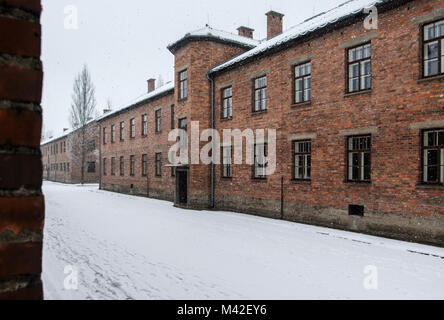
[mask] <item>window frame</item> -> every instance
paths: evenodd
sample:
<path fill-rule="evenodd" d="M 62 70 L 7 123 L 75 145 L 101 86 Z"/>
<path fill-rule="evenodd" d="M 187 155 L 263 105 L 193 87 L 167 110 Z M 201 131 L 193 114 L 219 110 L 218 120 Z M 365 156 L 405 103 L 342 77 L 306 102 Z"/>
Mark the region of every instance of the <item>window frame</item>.
<path fill-rule="evenodd" d="M 359 135 L 346 136 L 346 140 L 346 183 L 355 183 L 372 184 L 372 148 L 373 138 L 371 134 L 363 134 Z M 359 162 L 358 168 L 360 170 L 364 169 L 364 176 L 365 174 L 365 165 L 362 164 L 362 158 L 361 154 L 368 152 L 370 157 L 370 162 L 369 169 L 370 179 L 366 180 L 365 177 L 361 180 L 361 172 L 358 179 L 351 179 L 350 174 L 350 153 L 357 153 L 359 154 L 358 158 Z M 350 149 L 349 147 L 350 143 L 350 139 L 357 138 L 364 138 L 369 137 L 369 145 L 368 149 Z M 352 165 L 351 167 L 356 167 Z"/>
<path fill-rule="evenodd" d="M 161 177 L 162 175 L 162 153 L 155 153 L 155 176 L 157 177 Z"/>
<path fill-rule="evenodd" d="M 233 146 L 222 146 L 221 149 L 222 162 L 221 165 L 221 177 L 224 179 L 232 179 L 233 177 Z M 227 164 L 223 161 L 225 160 L 224 151 L 225 149 L 229 149 L 230 151 L 230 156 L 231 160 L 230 164 Z M 226 172 L 230 173 L 228 174 L 226 174 Z M 227 171 L 226 170 L 224 169 L 227 169 Z"/>
<path fill-rule="evenodd" d="M 103 164 L 103 175 L 106 176 L 107 176 L 107 158 L 103 158 L 102 162 Z"/>
<path fill-rule="evenodd" d="M 102 140 L 103 138 L 103 145 L 106 145 L 107 143 L 106 127 L 103 127 L 103 133 L 102 133 L 103 135 Z"/>
<path fill-rule="evenodd" d="M 134 139 L 136 136 L 136 129 L 135 118 L 131 118 L 130 121 L 130 139 Z"/>
<path fill-rule="evenodd" d="M 123 121 L 121 121 L 119 126 L 120 130 L 119 133 L 120 141 L 124 141 L 125 136 L 124 132 L 125 134 L 125 122 Z"/>
<path fill-rule="evenodd" d="M 115 176 L 116 175 L 115 170 L 115 157 L 111 157 L 111 176 Z"/>
<path fill-rule="evenodd" d="M 266 75 L 262 75 L 264 76 L 257 77 L 253 79 L 253 85 L 252 83 L 253 89 L 253 113 L 257 113 L 266 112 L 268 109 L 268 76 Z M 265 78 L 265 85 L 261 87 L 256 87 L 256 82 L 260 80 Z M 256 100 L 256 92 L 257 92 L 259 91 L 262 93 L 260 94 L 261 98 L 258 100 Z M 259 110 L 256 110 L 256 101 L 260 101 L 260 106 Z M 265 99 L 262 98 L 263 89 L 264 91 L 265 89 Z M 265 108 L 264 105 L 264 100 L 265 102 Z"/>
<path fill-rule="evenodd" d="M 294 65 L 292 66 L 293 78 L 293 104 L 297 105 L 300 104 L 311 103 L 312 99 L 312 62 L 313 61 L 309 60 L 308 61 Z M 308 64 L 310 64 L 310 73 L 304 75 L 296 76 L 296 68 L 301 67 Z M 302 79 L 302 101 L 296 101 L 297 97 L 296 82 L 301 79 Z M 305 97 L 305 80 L 306 78 L 310 78 L 310 99 L 306 100 Z"/>
<path fill-rule="evenodd" d="M 221 119 L 224 120 L 228 120 L 233 118 L 233 87 L 231 86 L 227 86 L 229 87 L 222 88 L 221 91 Z M 231 104 L 226 108 L 227 112 L 227 116 L 226 117 L 224 116 L 225 106 L 225 101 L 229 101 Z M 225 96 L 225 92 L 228 90 L 231 90 L 231 94 L 229 96 Z"/>
<path fill-rule="evenodd" d="M 160 133 L 162 130 L 162 109 L 159 109 L 155 110 L 155 133 Z"/>
<path fill-rule="evenodd" d="M 119 161 L 119 170 L 120 176 L 124 176 L 124 156 L 120 156 Z"/>
<path fill-rule="evenodd" d="M 367 41 L 369 42 L 362 43 L 358 45 L 346 48 L 346 94 L 353 94 L 367 91 L 372 90 L 373 84 L 373 73 L 372 66 L 373 68 L 372 59 L 372 45 L 371 41 Z M 361 89 L 361 83 L 362 73 L 361 64 L 367 61 L 371 62 L 370 63 L 370 88 Z M 363 58 L 350 62 L 350 51 L 358 48 L 368 46 L 366 45 L 370 45 L 370 57 Z M 355 64 L 359 64 L 358 73 L 358 90 L 350 91 L 350 66 Z"/>
<path fill-rule="evenodd" d="M 444 165 L 441 164 L 441 160 L 444 164 L 444 160 L 440 157 L 442 152 L 444 155 L 444 144 L 439 146 L 439 139 L 437 142 L 437 146 L 425 146 L 425 134 L 429 132 L 444 131 L 444 128 L 435 128 L 431 129 L 427 129 L 421 130 L 421 171 L 420 169 L 421 175 L 421 184 L 427 185 L 442 186 L 444 185 L 444 176 L 441 183 L 441 175 L 444 175 Z M 438 167 L 437 172 L 437 182 L 425 181 L 424 176 L 425 178 L 425 154 L 423 153 L 427 150 L 437 150 L 437 163 L 436 167 Z"/>
<path fill-rule="evenodd" d="M 267 176 L 266 172 L 268 165 L 267 156 L 268 158 L 268 143 L 264 143 L 255 143 L 254 146 L 254 151 L 253 149 L 254 155 L 253 174 L 253 180 L 267 180 Z M 256 158 L 257 146 L 259 145 L 263 145 L 264 149 L 264 153 L 265 163 L 263 166 L 265 170 L 265 174 L 262 176 L 261 174 L 260 176 L 256 174 L 257 172 L 256 168 L 258 167 L 256 166 L 261 166 L 256 162 L 257 156 Z"/>
<path fill-rule="evenodd" d="M 444 56 L 444 52 L 442 52 L 442 48 L 444 45 L 440 42 L 444 42 L 444 33 L 442 36 L 426 40 L 425 39 L 425 28 L 430 25 L 439 23 L 440 21 L 444 22 L 442 18 L 437 20 L 429 22 L 422 24 L 421 29 L 421 74 L 423 79 L 426 79 L 444 75 L 444 67 L 442 64 L 442 60 Z M 438 43 L 438 54 L 437 58 L 438 62 L 438 73 L 436 74 L 425 76 L 425 64 L 426 63 L 425 56 L 425 49 L 426 45 L 430 43 L 437 41 Z"/>
<path fill-rule="evenodd" d="M 148 155 L 146 154 L 142 154 L 142 160 L 141 158 L 142 164 L 142 177 L 147 177 L 148 173 Z"/>
<path fill-rule="evenodd" d="M 301 140 L 293 140 L 292 143 L 292 157 L 293 161 L 292 166 L 292 180 L 295 181 L 312 181 L 312 164 L 311 166 L 312 160 L 312 140 L 310 139 L 305 139 Z M 302 167 L 305 173 L 305 168 L 310 168 L 309 172 L 310 172 L 309 176 L 310 177 L 306 178 L 305 177 L 301 178 L 296 177 L 296 157 L 300 155 L 304 156 L 304 163 Z M 309 143 L 309 148 L 310 148 L 308 152 L 296 152 L 296 144 L 299 143 Z M 309 164 L 307 161 L 306 163 L 305 155 L 309 155 L 310 159 Z"/>
<path fill-rule="evenodd" d="M 96 171 L 96 163 L 95 161 L 91 161 L 87 163 L 87 173 L 95 173 Z"/>
<path fill-rule="evenodd" d="M 146 137 L 148 134 L 148 116 L 146 113 L 141 115 L 141 133 L 142 137 Z"/>
<path fill-rule="evenodd" d="M 178 73 L 179 86 L 178 84 L 179 91 L 179 101 L 186 100 L 188 97 L 188 69 L 186 69 L 179 72 Z M 184 73 L 186 77 L 182 78 L 182 76 Z"/>
<path fill-rule="evenodd" d="M 134 177 L 135 175 L 135 155 L 130 155 L 130 176 Z"/>
<path fill-rule="evenodd" d="M 116 142 L 115 135 L 115 124 L 112 124 L 111 127 L 111 143 L 115 143 Z"/>

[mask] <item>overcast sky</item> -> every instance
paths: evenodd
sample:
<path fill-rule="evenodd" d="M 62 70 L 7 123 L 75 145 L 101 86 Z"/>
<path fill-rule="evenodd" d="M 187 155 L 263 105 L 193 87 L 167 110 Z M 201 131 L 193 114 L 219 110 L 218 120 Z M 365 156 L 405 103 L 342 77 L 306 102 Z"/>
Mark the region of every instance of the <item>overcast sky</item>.
<path fill-rule="evenodd" d="M 173 80 L 173 56 L 166 48 L 168 44 L 179 39 L 187 32 L 202 28 L 208 23 L 211 27 L 235 33 L 238 26 L 245 25 L 255 29 L 255 38 L 262 39 L 266 36 L 266 18 L 265 13 L 271 9 L 285 14 L 284 21 L 284 30 L 311 16 L 344 2 L 344 0 L 228 0 L 220 1 L 190 0 L 186 1 L 174 0 L 153 1 L 145 0 L 43 0 L 43 10 L 42 19 L 43 37 L 42 58 L 44 66 L 44 84 L 42 105 L 44 112 L 44 128 L 56 135 L 61 133 L 64 127 L 69 127 L 68 120 L 73 81 L 83 64 L 87 64 L 96 88 L 97 110 L 100 114 L 106 106 L 107 98 L 111 99 L 114 109 L 123 107 L 146 92 L 146 80 L 151 77 L 158 78 L 160 74 L 165 81 Z M 65 29 L 65 8 L 71 5 L 76 7 L 78 15 L 78 29 Z"/>

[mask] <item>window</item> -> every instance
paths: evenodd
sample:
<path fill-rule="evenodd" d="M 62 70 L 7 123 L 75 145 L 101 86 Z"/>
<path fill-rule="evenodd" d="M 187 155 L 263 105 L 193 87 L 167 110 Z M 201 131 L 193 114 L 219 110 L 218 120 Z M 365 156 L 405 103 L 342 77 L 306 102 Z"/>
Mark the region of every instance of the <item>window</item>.
<path fill-rule="evenodd" d="M 135 119 L 133 118 L 131 119 L 130 120 L 130 138 L 135 138 Z"/>
<path fill-rule="evenodd" d="M 87 151 L 89 152 L 93 152 L 95 149 L 95 141 L 93 140 L 91 140 L 87 142 Z"/>
<path fill-rule="evenodd" d="M 147 128 L 147 114 L 143 114 L 145 115 L 142 115 L 142 136 L 147 136 L 148 133 Z"/>
<path fill-rule="evenodd" d="M 225 178 L 231 178 L 232 176 L 232 147 L 230 146 L 226 147 L 222 147 L 222 177 Z"/>
<path fill-rule="evenodd" d="M 106 176 L 107 174 L 107 160 L 105 157 L 103 160 L 103 175 Z"/>
<path fill-rule="evenodd" d="M 120 123 L 120 141 L 124 141 L 124 121 L 123 121 L 121 122 Z"/>
<path fill-rule="evenodd" d="M 175 110 L 174 105 L 171 105 L 171 129 L 173 130 L 175 127 Z"/>
<path fill-rule="evenodd" d="M 294 141 L 293 149 L 294 151 L 294 174 L 293 179 L 298 180 L 311 180 L 311 141 Z"/>
<path fill-rule="evenodd" d="M 96 163 L 94 162 L 88 162 L 87 165 L 87 172 L 90 173 L 95 173 L 95 169 Z"/>
<path fill-rule="evenodd" d="M 163 174 L 162 173 L 161 167 L 162 163 L 161 153 L 156 153 L 155 156 L 155 162 L 156 176 L 160 176 L 159 177 Z"/>
<path fill-rule="evenodd" d="M 63 171 L 66 172 L 66 163 L 63 163 Z"/>
<path fill-rule="evenodd" d="M 437 130 L 431 130 L 423 132 L 423 182 L 430 184 L 444 184 L 444 129 L 439 129 Z"/>
<path fill-rule="evenodd" d="M 156 128 L 156 133 L 162 132 L 161 131 L 161 109 L 159 109 L 155 111 L 155 115 L 156 125 L 155 130 Z"/>
<path fill-rule="evenodd" d="M 187 131 L 187 118 L 182 118 L 180 119 L 179 120 L 178 126 L 180 130 L 181 129 Z"/>
<path fill-rule="evenodd" d="M 304 64 L 296 66 L 294 71 L 295 79 L 295 98 L 294 103 L 300 103 L 307 102 L 311 100 L 311 62 L 309 62 Z"/>
<path fill-rule="evenodd" d="M 354 48 L 348 49 L 348 93 L 371 89 L 371 44 L 366 44 Z"/>
<path fill-rule="evenodd" d="M 124 176 L 124 158 L 122 155 L 120 158 L 120 176 Z"/>
<path fill-rule="evenodd" d="M 267 145 L 265 144 L 256 144 L 254 147 L 254 178 L 257 179 L 266 179 L 266 171 L 267 163 L 266 159 L 267 155 Z"/>
<path fill-rule="evenodd" d="M 232 87 L 230 87 L 222 90 L 222 116 L 221 114 L 222 119 L 227 119 L 232 118 Z"/>
<path fill-rule="evenodd" d="M 254 80 L 254 112 L 258 112 L 267 110 L 267 78 L 265 75 L 264 77 L 258 78 Z"/>
<path fill-rule="evenodd" d="M 187 70 L 185 70 L 179 73 L 179 100 L 186 99 L 188 95 L 188 84 L 187 77 L 188 79 L 188 74 Z"/>
<path fill-rule="evenodd" d="M 106 145 L 107 143 L 106 126 L 105 128 L 104 126 L 103 131 L 103 144 Z"/>
<path fill-rule="evenodd" d="M 147 158 L 148 160 L 147 154 L 143 154 L 142 157 L 142 176 L 145 177 L 147 176 Z"/>
<path fill-rule="evenodd" d="M 63 142 L 63 148 L 65 154 L 66 152 L 66 141 Z"/>
<path fill-rule="evenodd" d="M 71 171 L 70 170 L 70 163 L 67 163 L 67 172 Z"/>
<path fill-rule="evenodd" d="M 440 74 L 444 74 L 444 20 L 442 20 L 437 22 L 425 25 L 423 33 L 423 62 L 424 60 L 423 76 L 426 77 L 434 76 Z"/>
<path fill-rule="evenodd" d="M 371 178 L 371 136 L 356 136 L 354 137 L 348 137 L 348 181 L 359 182 L 370 182 Z"/>
<path fill-rule="evenodd" d="M 130 157 L 130 174 L 131 176 L 135 176 L 135 157 L 136 156 L 132 155 Z"/>
<path fill-rule="evenodd" d="M 111 125 L 111 142 L 114 143 L 115 141 L 115 125 L 113 125 L 115 124 Z"/>
<path fill-rule="evenodd" d="M 113 156 L 111 159 L 111 175 L 114 176 L 115 176 L 115 159 Z"/>

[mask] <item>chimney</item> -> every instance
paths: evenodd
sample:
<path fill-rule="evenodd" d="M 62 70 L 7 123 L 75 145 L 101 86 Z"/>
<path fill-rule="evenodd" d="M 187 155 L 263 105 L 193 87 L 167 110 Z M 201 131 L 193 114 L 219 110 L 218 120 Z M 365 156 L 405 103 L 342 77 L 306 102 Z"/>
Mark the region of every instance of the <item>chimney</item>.
<path fill-rule="evenodd" d="M 68 128 L 63 128 L 63 132 L 69 131 L 68 130 Z"/>
<path fill-rule="evenodd" d="M 280 13 L 273 11 L 268 11 L 270 12 L 266 13 L 267 19 L 267 39 L 270 39 L 282 33 L 283 29 L 283 19 L 284 15 Z"/>
<path fill-rule="evenodd" d="M 150 93 L 155 90 L 155 81 L 157 80 L 150 78 L 152 79 L 147 80 L 148 86 L 148 93 Z"/>
<path fill-rule="evenodd" d="M 110 109 L 103 109 L 103 113 L 104 115 L 110 112 L 112 110 Z"/>
<path fill-rule="evenodd" d="M 242 26 L 237 29 L 238 31 L 239 36 L 241 36 L 253 39 L 253 35 L 254 29 L 249 28 L 244 26 Z"/>
<path fill-rule="evenodd" d="M 88 117 L 87 120 L 88 122 L 93 120 L 93 118 L 92 117 Z"/>

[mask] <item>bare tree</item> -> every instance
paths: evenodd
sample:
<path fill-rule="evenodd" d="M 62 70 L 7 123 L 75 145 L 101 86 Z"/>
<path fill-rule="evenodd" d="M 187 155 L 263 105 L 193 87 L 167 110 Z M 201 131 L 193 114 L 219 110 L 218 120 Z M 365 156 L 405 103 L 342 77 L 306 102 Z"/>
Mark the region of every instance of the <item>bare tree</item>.
<path fill-rule="evenodd" d="M 70 118 L 69 118 L 72 128 L 78 130 L 79 134 L 74 136 L 79 137 L 73 142 L 72 159 L 80 168 L 81 172 L 80 182 L 84 184 L 85 162 L 87 150 L 86 145 L 88 137 L 87 125 L 92 119 L 95 113 L 96 103 L 95 92 L 95 88 L 91 78 L 90 74 L 86 65 L 84 65 L 83 69 L 76 77 L 74 81 L 71 107 L 70 112 Z"/>

